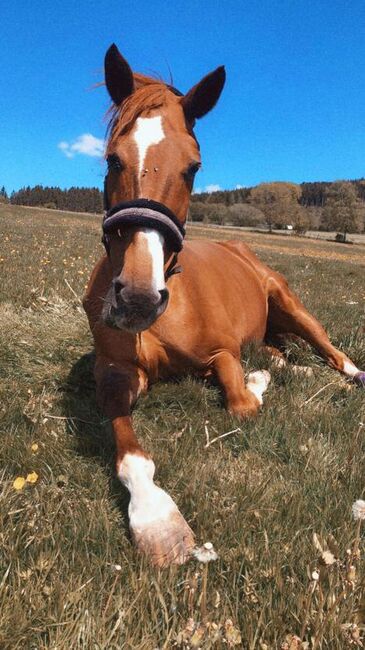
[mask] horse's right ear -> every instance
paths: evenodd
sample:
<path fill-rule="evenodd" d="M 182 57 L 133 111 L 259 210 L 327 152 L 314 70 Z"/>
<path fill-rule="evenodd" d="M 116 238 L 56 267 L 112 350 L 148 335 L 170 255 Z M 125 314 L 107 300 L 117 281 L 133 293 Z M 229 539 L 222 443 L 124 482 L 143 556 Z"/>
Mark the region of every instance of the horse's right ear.
<path fill-rule="evenodd" d="M 117 105 L 121 104 L 123 100 L 133 92 L 134 88 L 134 82 L 133 73 L 127 61 L 123 58 L 115 44 L 112 44 L 106 52 L 104 64 L 105 70 L 105 81 L 107 89 L 112 100 Z"/>

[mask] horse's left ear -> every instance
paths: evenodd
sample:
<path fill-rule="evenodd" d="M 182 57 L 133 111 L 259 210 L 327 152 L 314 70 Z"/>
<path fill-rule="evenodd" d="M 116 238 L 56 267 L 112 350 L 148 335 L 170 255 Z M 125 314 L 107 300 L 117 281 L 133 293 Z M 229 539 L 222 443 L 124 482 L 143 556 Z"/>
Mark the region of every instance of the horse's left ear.
<path fill-rule="evenodd" d="M 214 107 L 218 100 L 222 91 L 226 79 L 225 66 L 221 66 L 206 76 L 197 84 L 182 98 L 181 102 L 187 121 L 191 122 L 202 117 Z"/>

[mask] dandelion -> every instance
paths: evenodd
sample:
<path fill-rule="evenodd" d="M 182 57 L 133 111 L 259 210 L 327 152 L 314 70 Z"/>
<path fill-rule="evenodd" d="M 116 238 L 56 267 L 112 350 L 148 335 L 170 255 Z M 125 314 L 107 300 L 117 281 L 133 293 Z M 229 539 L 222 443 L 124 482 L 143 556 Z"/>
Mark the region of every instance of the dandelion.
<path fill-rule="evenodd" d="M 202 546 L 197 548 L 193 550 L 192 555 L 200 562 L 205 564 L 218 559 L 218 555 L 214 549 L 212 542 L 206 542 Z"/>
<path fill-rule="evenodd" d="M 19 476 L 14 480 L 13 485 L 14 489 L 19 491 L 22 490 L 26 482 L 26 479 L 23 477 Z"/>
<path fill-rule="evenodd" d="M 208 576 L 208 566 L 209 562 L 214 561 L 218 559 L 218 555 L 214 549 L 212 542 L 206 542 L 202 546 L 197 548 L 193 550 L 192 555 L 200 562 L 205 565 L 204 568 L 202 578 L 202 585 L 201 598 L 200 602 L 202 619 L 203 621 L 206 617 L 207 612 L 206 607 L 207 588 Z"/>
<path fill-rule="evenodd" d="M 38 449 L 39 449 L 39 445 L 37 443 L 33 443 L 31 446 L 31 450 L 33 453 L 37 453 Z"/>
<path fill-rule="evenodd" d="M 336 561 L 336 560 L 332 552 L 328 550 L 326 550 L 322 552 L 321 558 L 320 558 L 322 563 L 326 566 L 332 566 Z"/>
<path fill-rule="evenodd" d="M 38 475 L 37 473 L 33 471 L 34 472 L 29 473 L 26 478 L 26 482 L 31 483 L 36 483 L 38 479 Z"/>
<path fill-rule="evenodd" d="M 356 501 L 355 501 L 352 506 L 352 510 L 353 516 L 355 520 L 364 520 L 365 518 L 365 501 L 360 499 Z"/>

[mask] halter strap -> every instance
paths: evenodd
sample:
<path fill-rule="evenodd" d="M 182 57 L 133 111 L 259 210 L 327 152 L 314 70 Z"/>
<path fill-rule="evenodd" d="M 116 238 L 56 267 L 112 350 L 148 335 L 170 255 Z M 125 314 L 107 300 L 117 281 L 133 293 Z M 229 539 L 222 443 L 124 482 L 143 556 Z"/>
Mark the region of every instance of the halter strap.
<path fill-rule="evenodd" d="M 173 275 L 181 273 L 183 269 L 182 269 L 181 265 L 177 265 L 178 259 L 178 253 L 174 253 L 170 262 L 164 274 L 165 280 L 166 281 Z"/>

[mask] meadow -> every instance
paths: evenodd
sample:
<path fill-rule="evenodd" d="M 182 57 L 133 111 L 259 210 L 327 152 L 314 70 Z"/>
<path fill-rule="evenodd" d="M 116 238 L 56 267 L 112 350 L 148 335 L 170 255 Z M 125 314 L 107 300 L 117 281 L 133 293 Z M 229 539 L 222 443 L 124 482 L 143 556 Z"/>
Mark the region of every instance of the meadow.
<path fill-rule="evenodd" d="M 290 342 L 289 359 L 313 368 L 313 376 L 296 375 L 289 366 L 279 371 L 261 351 L 251 347 L 242 354 L 247 370 L 269 368 L 273 376 L 259 418 L 241 424 L 224 413 L 218 389 L 189 377 L 177 382 L 160 383 L 139 401 L 133 415 L 139 438 L 155 460 L 157 482 L 171 494 L 196 534 L 198 544 L 212 542 L 220 558 L 205 565 L 194 559 L 183 566 L 157 571 L 136 554 L 129 537 L 127 521 L 128 494 L 114 475 L 114 447 L 109 423 L 96 407 L 94 395 L 92 340 L 80 301 L 94 262 L 103 252 L 100 240 L 100 217 L 1 204 L 0 299 L 0 408 L 1 482 L 0 505 L 0 649 L 5 650 L 146 650 L 178 648 L 243 648 L 249 650 L 338 650 L 365 646 L 365 583 L 363 531 L 351 512 L 354 500 L 364 498 L 365 424 L 365 392 L 325 366 L 309 346 Z M 306 305 L 328 329 L 333 342 L 365 370 L 365 245 L 350 246 L 301 238 L 190 226 L 187 237 L 242 238 L 270 265 L 285 275 Z"/>

